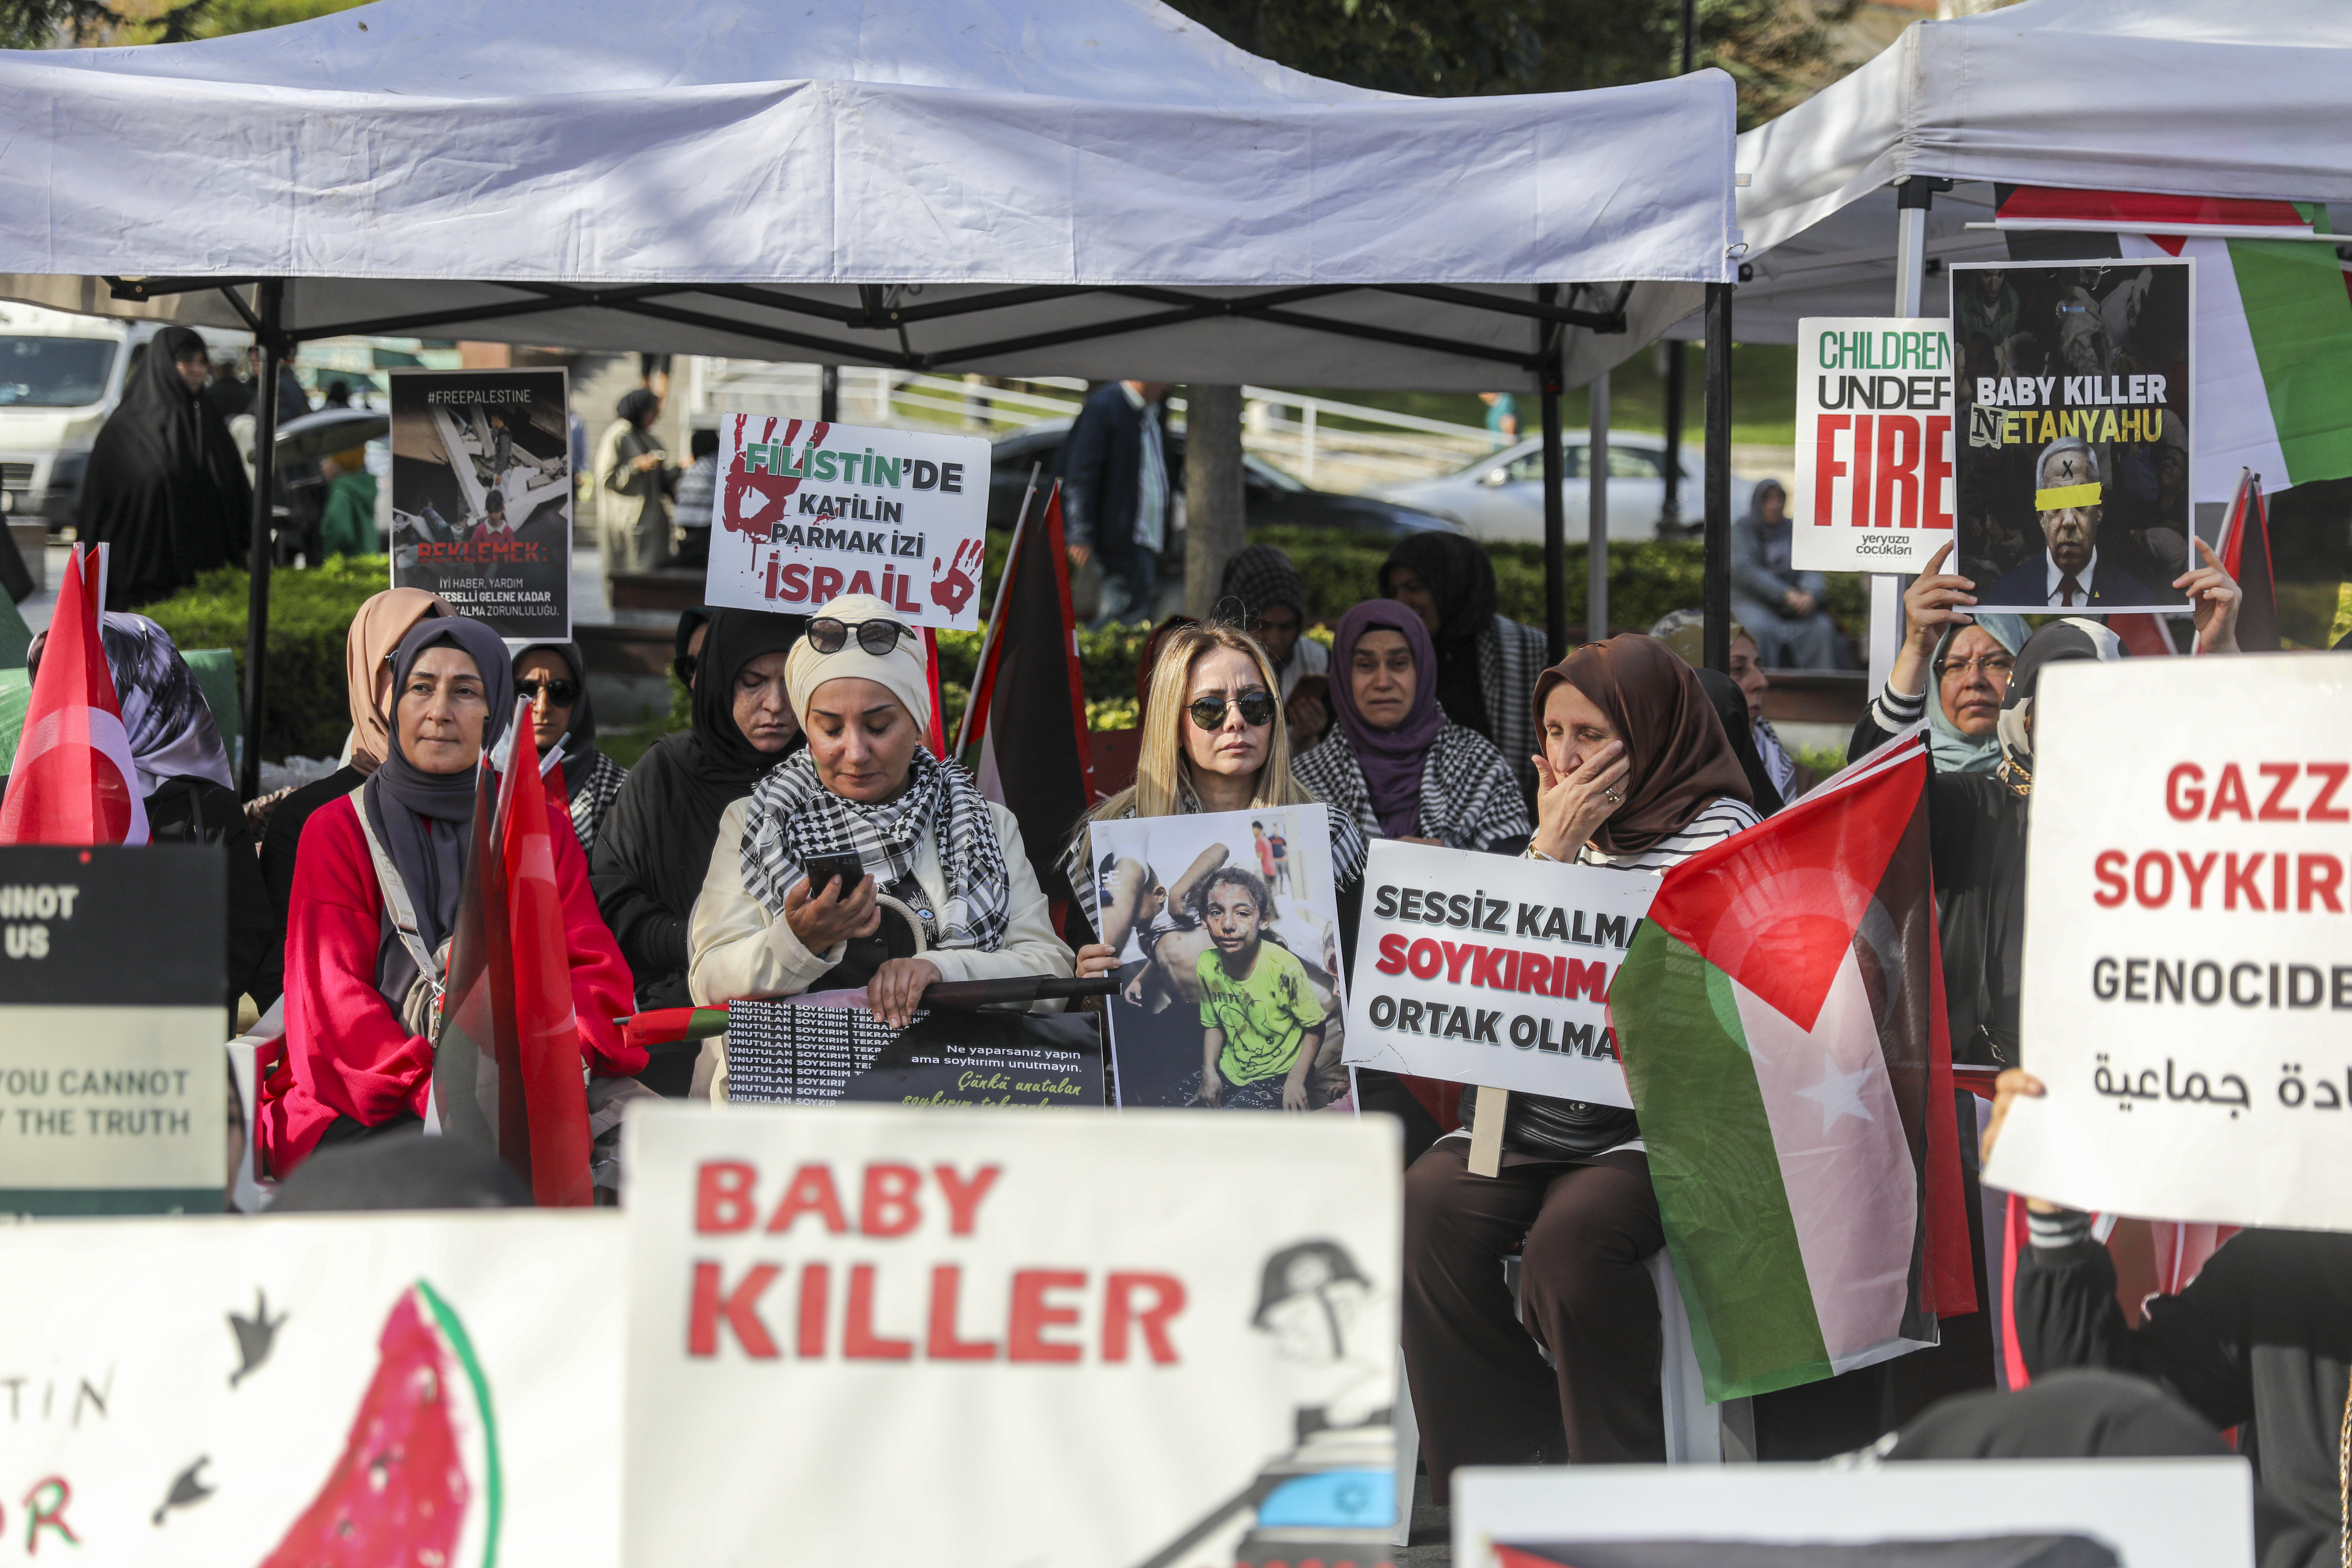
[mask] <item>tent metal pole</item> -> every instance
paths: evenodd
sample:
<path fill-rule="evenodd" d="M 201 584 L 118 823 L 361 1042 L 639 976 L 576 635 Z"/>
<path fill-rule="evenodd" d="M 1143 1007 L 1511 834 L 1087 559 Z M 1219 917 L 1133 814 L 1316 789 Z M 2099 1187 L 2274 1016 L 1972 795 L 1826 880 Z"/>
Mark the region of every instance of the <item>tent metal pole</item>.
<path fill-rule="evenodd" d="M 1897 219 L 1894 314 L 1900 318 L 1924 315 L 1927 219 L 1933 199 L 1934 181 L 1914 176 L 1897 184 Z M 1882 689 L 1890 673 L 1903 636 L 1905 617 L 1901 600 L 1907 578 L 1898 574 L 1869 574 L 1870 602 L 1866 700 Z"/>
<path fill-rule="evenodd" d="M 827 363 L 820 366 L 819 422 L 832 424 L 839 422 L 840 387 L 841 368 L 838 364 Z"/>
<path fill-rule="evenodd" d="M 1538 335 L 1546 343 L 1538 372 L 1542 430 L 1541 459 L 1544 515 L 1544 550 L 1548 647 L 1550 661 L 1556 664 L 1567 655 L 1568 624 L 1565 552 L 1564 461 L 1562 437 L 1560 347 L 1549 327 Z M 1538 297 L 1547 305 L 1554 301 L 1556 285 L 1540 285 Z"/>
<path fill-rule="evenodd" d="M 249 589 L 242 753 L 239 774 L 239 795 L 248 800 L 258 796 L 265 689 L 265 658 L 270 572 L 274 554 L 275 444 L 278 424 L 278 391 L 284 348 L 282 331 L 284 280 L 265 279 L 257 286 L 259 328 L 256 335 L 261 353 L 257 384 L 253 512 L 248 550 Z"/>
<path fill-rule="evenodd" d="M 1730 378 L 1733 283 L 1706 284 L 1706 321 L 1705 464 L 1705 550 L 1703 577 L 1704 651 L 1706 666 L 1728 673 L 1731 611 L 1730 544 L 1731 520 L 1730 469 L 1731 400 Z"/>
<path fill-rule="evenodd" d="M 1587 386 L 1590 402 L 1588 450 L 1585 460 L 1588 509 L 1588 591 L 1586 633 L 1588 640 L 1605 639 L 1610 634 L 1608 573 L 1609 565 L 1609 508 L 1611 395 L 1611 374 L 1605 369 Z"/>

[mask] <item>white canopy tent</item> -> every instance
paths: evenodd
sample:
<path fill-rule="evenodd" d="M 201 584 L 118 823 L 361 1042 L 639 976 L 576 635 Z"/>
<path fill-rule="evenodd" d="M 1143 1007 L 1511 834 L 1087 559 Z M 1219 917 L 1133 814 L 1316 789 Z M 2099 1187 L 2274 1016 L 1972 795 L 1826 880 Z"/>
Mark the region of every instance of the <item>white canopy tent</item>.
<path fill-rule="evenodd" d="M 1741 334 L 1751 341 L 1795 342 L 1799 320 L 1810 316 L 1946 314 L 1949 300 L 1938 279 L 1950 262 L 2012 259 L 2010 233 L 1969 226 L 1995 220 L 1996 186 L 2024 185 L 2155 195 L 2352 203 L 2352 119 L 2344 112 L 2344 83 L 2352 68 L 2352 6 L 2336 0 L 2275 0 L 2226 6 L 2201 0 L 2027 0 L 1969 18 L 1916 23 L 1877 58 L 1791 111 L 1738 137 Z M 1901 626 L 1896 577 L 1874 576 L 1871 690 L 1884 680 Z M 2066 245 L 2037 235 L 2032 254 L 2055 256 Z"/>
<path fill-rule="evenodd" d="M 1566 632 L 1558 399 L 1706 304 L 1710 311 L 1709 606 L 1727 625 L 1727 342 L 1734 234 L 1732 83 L 1718 71 L 1585 94 L 1416 100 L 1322 81 L 1244 54 L 1154 0 L 824 0 L 791 10 L 731 0 L 668 10 L 614 0 L 384 0 L 268 32 L 182 45 L 0 55 L 0 294 L 60 308 L 252 328 L 268 350 L 337 334 L 437 332 L 555 347 L 653 350 L 990 374 L 1539 392 L 1545 413 L 1553 642 Z M 266 621 L 267 569 L 255 570 L 254 648 Z M 247 708 L 259 714 L 258 655 L 248 659 Z"/>

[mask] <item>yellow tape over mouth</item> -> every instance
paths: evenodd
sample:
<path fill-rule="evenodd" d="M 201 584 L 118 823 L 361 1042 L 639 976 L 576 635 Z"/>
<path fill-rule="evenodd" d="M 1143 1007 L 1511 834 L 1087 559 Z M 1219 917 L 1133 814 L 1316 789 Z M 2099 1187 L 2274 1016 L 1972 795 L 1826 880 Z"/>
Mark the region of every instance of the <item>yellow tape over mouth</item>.
<path fill-rule="evenodd" d="M 2036 490 L 2035 502 L 2037 510 L 2046 511 L 2082 508 L 2099 504 L 2103 487 L 2096 481 L 2068 486 L 2041 489 Z"/>

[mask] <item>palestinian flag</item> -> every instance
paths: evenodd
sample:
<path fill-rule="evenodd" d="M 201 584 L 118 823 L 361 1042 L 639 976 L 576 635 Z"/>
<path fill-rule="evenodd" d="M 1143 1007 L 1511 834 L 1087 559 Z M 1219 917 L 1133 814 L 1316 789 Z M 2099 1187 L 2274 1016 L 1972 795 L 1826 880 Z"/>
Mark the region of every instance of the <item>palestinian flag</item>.
<path fill-rule="evenodd" d="M 1669 870 L 1610 991 L 1610 1011 L 1710 1402 L 1809 1383 L 1937 1342 L 1937 1318 L 1976 1310 L 1929 862 L 1926 743 L 1916 732 L 1884 748 L 1783 812 Z"/>
<path fill-rule="evenodd" d="M 2224 570 L 2237 582 L 2242 592 L 2236 637 L 2241 651 L 2282 651 L 2275 576 L 2268 521 L 2260 482 L 2251 470 L 2242 470 L 2238 489 L 2224 522 L 2218 553 Z"/>

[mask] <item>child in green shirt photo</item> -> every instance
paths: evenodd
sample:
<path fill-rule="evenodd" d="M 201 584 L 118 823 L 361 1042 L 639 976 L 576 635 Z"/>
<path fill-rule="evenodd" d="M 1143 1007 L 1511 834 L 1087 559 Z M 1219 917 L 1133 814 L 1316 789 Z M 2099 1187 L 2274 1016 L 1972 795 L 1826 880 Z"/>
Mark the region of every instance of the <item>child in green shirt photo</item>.
<path fill-rule="evenodd" d="M 1278 943 L 1265 938 L 1271 912 L 1268 890 L 1259 875 L 1242 867 L 1223 866 L 1213 871 L 1194 893 L 1212 947 L 1198 959 L 1203 1068 L 1195 1103 L 1213 1108 L 1309 1110 L 1308 1074 L 1321 1047 L 1326 1013 L 1302 962 Z"/>

